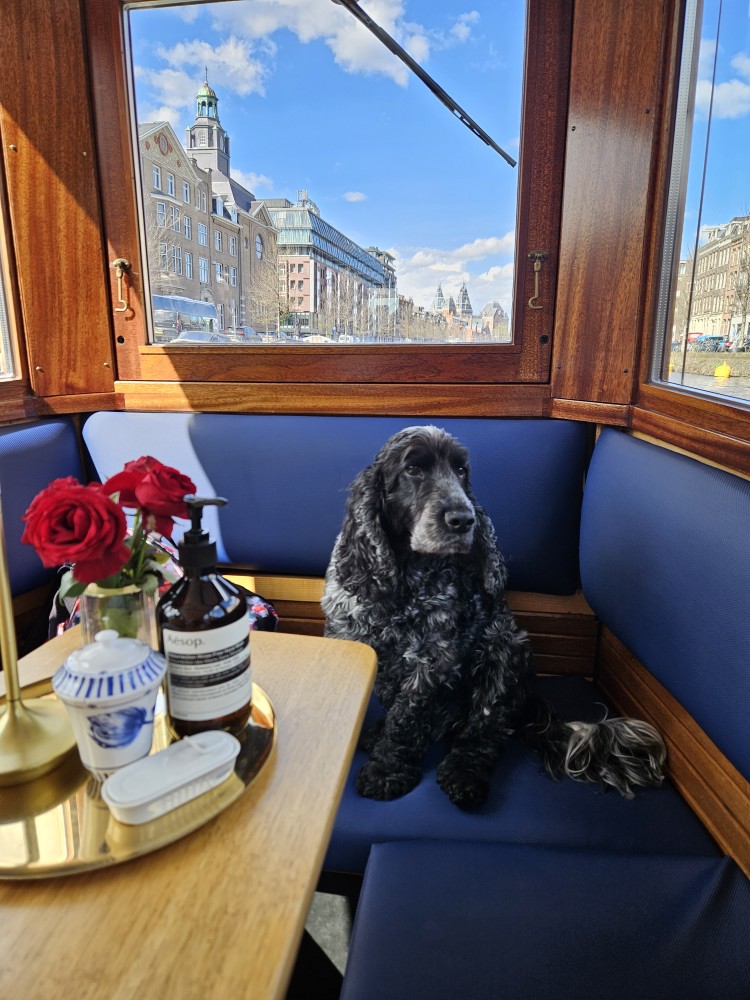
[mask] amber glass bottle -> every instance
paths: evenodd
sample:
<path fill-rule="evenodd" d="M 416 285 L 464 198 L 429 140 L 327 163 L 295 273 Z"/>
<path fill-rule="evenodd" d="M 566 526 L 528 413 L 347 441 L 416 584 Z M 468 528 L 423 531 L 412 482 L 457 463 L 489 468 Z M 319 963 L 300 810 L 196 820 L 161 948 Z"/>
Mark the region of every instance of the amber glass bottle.
<path fill-rule="evenodd" d="M 231 583 L 218 573 L 216 546 L 201 526 L 202 510 L 207 504 L 222 505 L 227 502 L 222 498 L 187 497 L 192 525 L 178 545 L 179 561 L 185 575 L 160 598 L 157 610 L 161 649 L 167 661 L 167 705 L 169 726 L 177 736 L 185 736 L 212 729 L 222 729 L 237 735 L 244 729 L 250 714 L 252 691 L 248 614 L 245 590 Z"/>

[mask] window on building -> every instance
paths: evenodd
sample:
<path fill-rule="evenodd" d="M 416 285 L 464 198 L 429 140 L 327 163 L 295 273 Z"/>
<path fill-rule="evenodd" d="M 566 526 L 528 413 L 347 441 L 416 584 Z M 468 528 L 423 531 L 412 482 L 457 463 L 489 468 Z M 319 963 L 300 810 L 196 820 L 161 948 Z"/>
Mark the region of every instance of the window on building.
<path fill-rule="evenodd" d="M 174 197 L 175 193 L 175 178 L 173 174 L 167 172 L 167 192 L 170 196 Z"/>
<path fill-rule="evenodd" d="M 183 199 L 184 203 L 189 204 L 191 203 L 190 188 L 189 182 L 183 181 L 182 187 L 183 193 Z"/>
<path fill-rule="evenodd" d="M 187 279 L 193 279 L 193 256 L 191 252 L 185 252 L 184 258 L 185 262 L 185 275 Z"/>
<path fill-rule="evenodd" d="M 214 249 L 219 252 L 223 251 L 222 250 L 222 243 L 223 245 L 222 232 L 219 230 L 215 230 L 214 235 Z"/>
<path fill-rule="evenodd" d="M 207 259 L 199 256 L 199 282 L 206 284 L 209 282 L 209 263 Z"/>
<path fill-rule="evenodd" d="M 159 254 L 160 270 L 165 273 L 168 271 L 169 261 L 168 244 L 165 242 L 159 242 Z"/>
<path fill-rule="evenodd" d="M 229 252 L 231 256 L 237 256 L 237 238 L 234 236 L 229 236 Z"/>
<path fill-rule="evenodd" d="M 180 210 L 177 206 L 171 205 L 169 207 L 169 225 L 171 229 L 177 232 L 181 231 L 180 214 Z"/>
<path fill-rule="evenodd" d="M 229 270 L 229 278 L 231 286 L 237 286 L 237 268 L 232 266 Z"/>
<path fill-rule="evenodd" d="M 222 267 L 221 263 L 214 263 L 215 271 L 215 277 L 217 282 L 220 283 L 223 281 Z"/>
<path fill-rule="evenodd" d="M 747 54 L 748 8 L 715 0 L 687 0 L 677 116 L 657 319 L 652 382 L 694 392 L 750 401 L 750 201 L 747 196 L 746 163 L 750 147 L 749 59 Z"/>
<path fill-rule="evenodd" d="M 158 228 L 163 229 L 166 225 L 166 205 L 162 202 L 156 202 L 156 222 Z"/>
<path fill-rule="evenodd" d="M 161 170 L 158 165 L 154 165 L 152 169 L 152 175 L 153 189 L 161 191 Z"/>
<path fill-rule="evenodd" d="M 202 223 L 198 223 L 197 229 L 198 231 L 198 241 L 199 245 L 208 246 L 208 228 L 206 224 Z"/>
<path fill-rule="evenodd" d="M 192 226 L 191 217 L 185 216 L 183 221 L 184 225 L 184 234 L 186 239 L 192 239 Z"/>
<path fill-rule="evenodd" d="M 172 249 L 172 269 L 175 274 L 181 275 L 183 271 L 182 264 L 182 247 L 176 244 Z"/>

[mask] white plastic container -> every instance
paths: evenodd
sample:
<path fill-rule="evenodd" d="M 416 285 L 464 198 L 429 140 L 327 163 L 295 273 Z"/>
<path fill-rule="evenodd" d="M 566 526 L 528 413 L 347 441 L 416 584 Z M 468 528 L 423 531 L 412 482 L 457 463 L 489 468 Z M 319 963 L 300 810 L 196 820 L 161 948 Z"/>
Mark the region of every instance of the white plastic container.
<path fill-rule="evenodd" d="M 143 641 L 120 637 L 115 630 L 103 630 L 96 635 L 95 641 L 73 652 L 52 678 L 53 689 L 68 711 L 82 763 L 100 780 L 104 780 L 110 773 L 149 754 L 153 742 L 156 695 L 166 669 L 166 660 Z"/>
<path fill-rule="evenodd" d="M 229 733 L 215 729 L 184 738 L 163 750 L 119 770 L 106 780 L 102 787 L 102 796 L 115 819 L 125 824 L 136 825 L 151 821 L 215 787 L 231 774 L 241 746 L 239 741 Z"/>

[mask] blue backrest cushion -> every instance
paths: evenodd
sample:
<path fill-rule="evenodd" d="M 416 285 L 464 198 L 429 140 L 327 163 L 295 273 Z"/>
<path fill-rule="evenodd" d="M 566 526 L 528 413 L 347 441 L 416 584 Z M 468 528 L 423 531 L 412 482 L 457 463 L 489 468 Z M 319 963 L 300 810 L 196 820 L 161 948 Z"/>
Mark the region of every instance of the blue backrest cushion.
<path fill-rule="evenodd" d="M 584 594 L 597 615 L 683 706 L 742 774 L 750 780 L 750 742 L 746 736 L 750 706 L 750 482 L 687 457 L 608 428 L 598 440 L 587 476 L 581 526 L 581 572 Z"/>
<path fill-rule="evenodd" d="M 126 461 L 147 453 L 193 477 L 200 491 L 226 496 L 230 504 L 216 513 L 207 511 L 207 525 L 218 544 L 221 561 L 246 565 L 257 572 L 323 575 L 342 521 L 349 484 L 393 433 L 412 424 L 433 423 L 456 435 L 470 450 L 474 491 L 492 519 L 509 566 L 509 586 L 514 589 L 561 594 L 574 592 L 578 584 L 578 535 L 583 477 L 588 456 L 589 427 L 569 421 L 414 417 L 410 418 L 232 414 L 98 413 L 85 423 L 83 434 L 97 470 L 104 476 L 118 471 Z"/>
<path fill-rule="evenodd" d="M 25 526 L 22 517 L 34 497 L 54 479 L 72 476 L 82 482 L 83 476 L 76 430 L 71 418 L 62 417 L 0 428 L 0 491 L 11 592 L 14 597 L 54 579 L 54 570 L 44 568 L 38 555 L 32 546 L 20 542 Z"/>

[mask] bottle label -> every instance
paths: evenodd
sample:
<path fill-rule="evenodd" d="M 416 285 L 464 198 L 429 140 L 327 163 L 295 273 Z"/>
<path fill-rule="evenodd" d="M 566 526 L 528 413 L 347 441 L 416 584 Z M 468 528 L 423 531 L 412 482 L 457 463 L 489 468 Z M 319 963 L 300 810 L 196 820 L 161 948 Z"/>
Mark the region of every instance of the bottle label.
<path fill-rule="evenodd" d="M 248 616 L 243 616 L 239 621 L 204 631 L 180 631 L 166 627 L 162 631 L 165 658 L 167 663 L 167 685 L 169 713 L 175 718 L 187 721 L 205 721 L 223 717 L 241 709 L 251 703 L 252 689 Z"/>

